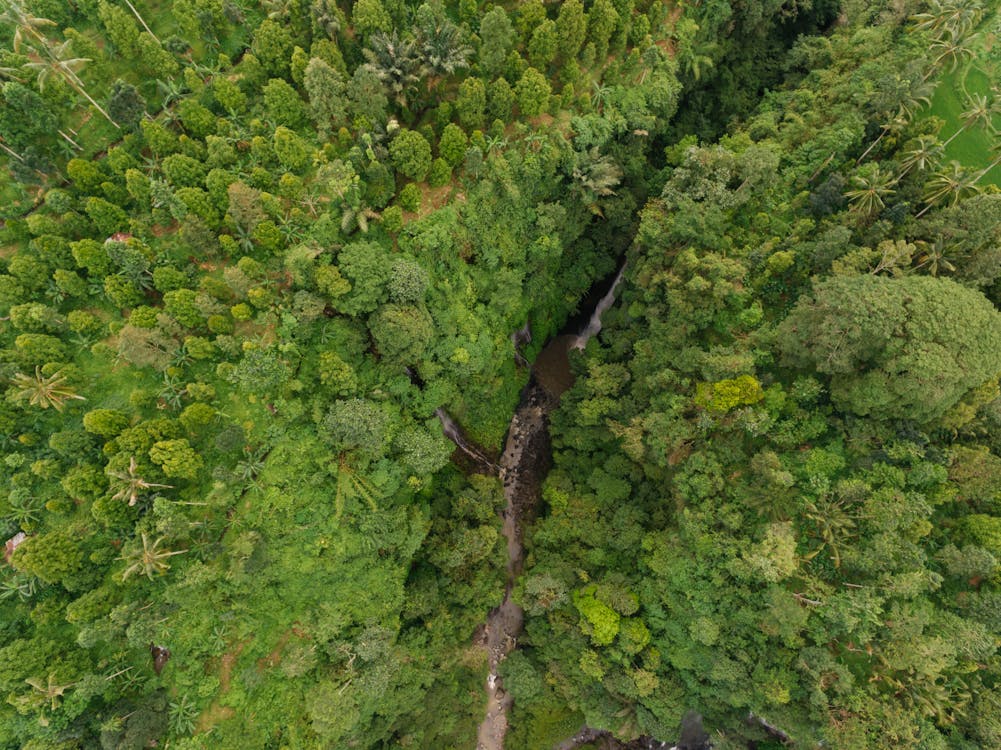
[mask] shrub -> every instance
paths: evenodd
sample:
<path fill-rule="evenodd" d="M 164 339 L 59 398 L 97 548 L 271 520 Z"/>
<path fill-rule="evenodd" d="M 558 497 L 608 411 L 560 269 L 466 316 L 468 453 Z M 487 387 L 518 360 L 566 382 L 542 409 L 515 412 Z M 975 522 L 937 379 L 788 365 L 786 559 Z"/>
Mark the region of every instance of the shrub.
<path fill-rule="evenodd" d="M 426 138 L 416 131 L 408 130 L 402 130 L 394 139 L 390 145 L 390 154 L 395 167 L 403 176 L 416 181 L 422 181 L 426 176 L 432 161 L 431 147 Z"/>
<path fill-rule="evenodd" d="M 417 185 L 413 183 L 408 183 L 401 191 L 398 200 L 398 204 L 403 210 L 411 212 L 419 212 L 421 203 L 421 192 Z"/>

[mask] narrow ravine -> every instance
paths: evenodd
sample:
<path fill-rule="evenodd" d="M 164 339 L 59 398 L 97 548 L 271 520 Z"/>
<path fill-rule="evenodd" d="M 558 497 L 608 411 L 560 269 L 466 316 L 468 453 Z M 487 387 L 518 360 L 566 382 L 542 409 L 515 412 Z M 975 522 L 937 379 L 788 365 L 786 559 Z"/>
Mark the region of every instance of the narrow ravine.
<path fill-rule="evenodd" d="M 483 469 L 486 473 L 495 474 L 499 473 L 499 467 L 485 455 L 481 449 L 467 439 L 461 428 L 449 414 L 440 406 L 435 413 L 442 425 L 443 434 L 451 441 L 464 453 Z"/>
<path fill-rule="evenodd" d="M 558 404 L 561 395 L 573 382 L 568 356 L 570 348 L 583 349 L 589 339 L 601 331 L 601 315 L 613 304 L 616 291 L 624 270 L 622 266 L 607 292 L 598 302 L 585 327 L 578 333 L 568 333 L 555 337 L 540 353 L 532 367 L 532 373 L 511 422 L 504 450 L 498 462 L 506 503 L 503 515 L 503 533 L 507 541 L 508 557 L 504 600 L 501 605 L 489 613 L 484 630 L 482 645 L 487 649 L 489 672 L 486 682 L 487 708 L 485 717 L 479 727 L 476 750 L 503 750 L 512 697 L 503 689 L 498 666 L 516 646 L 523 627 L 523 610 L 512 598 L 512 591 L 524 564 L 523 530 L 534 518 L 543 480 L 550 466 L 549 415 Z M 454 440 L 443 412 L 439 414 L 447 436 Z M 461 450 L 468 452 L 468 447 L 456 441 Z M 531 333 L 520 332 L 523 339 Z"/>

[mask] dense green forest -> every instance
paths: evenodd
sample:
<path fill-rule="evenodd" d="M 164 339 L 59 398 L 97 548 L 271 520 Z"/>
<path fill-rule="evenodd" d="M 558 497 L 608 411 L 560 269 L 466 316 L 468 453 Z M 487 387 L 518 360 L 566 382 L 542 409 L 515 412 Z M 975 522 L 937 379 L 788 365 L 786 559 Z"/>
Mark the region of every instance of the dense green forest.
<path fill-rule="evenodd" d="M 435 748 L 533 750 L 679 741 L 683 717 L 699 713 L 712 748 L 982 750 L 1001 746 L 1001 91 L 998 5 L 990 0 L 583 0 L 495 3 L 457 0 L 0 0 L 0 614 L 0 750 Z M 615 297 L 598 336 L 561 352 L 574 384 L 542 409 L 538 497 L 512 515 L 508 469 L 497 469 L 514 415 L 539 379 L 529 363 L 580 328 L 604 293 Z M 499 659 L 507 728 L 494 747 L 476 741 L 495 676 L 484 633 L 506 590 L 525 622 Z M 512 571 L 508 519 L 525 551 Z"/>

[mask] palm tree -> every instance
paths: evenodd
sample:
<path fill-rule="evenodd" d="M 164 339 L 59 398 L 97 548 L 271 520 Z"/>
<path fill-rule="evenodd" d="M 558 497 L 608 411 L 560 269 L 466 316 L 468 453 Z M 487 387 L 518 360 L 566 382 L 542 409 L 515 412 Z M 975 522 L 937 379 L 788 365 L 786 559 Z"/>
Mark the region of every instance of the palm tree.
<path fill-rule="evenodd" d="M 591 98 L 591 103 L 597 112 L 601 113 L 606 102 L 611 94 L 612 90 L 609 86 L 606 86 L 596 80 L 592 85 L 593 91 Z"/>
<path fill-rule="evenodd" d="M 21 78 L 16 74 L 20 72 L 18 68 L 0 66 L 0 77 L 17 82 L 23 82 Z"/>
<path fill-rule="evenodd" d="M 961 126 L 943 143 L 943 148 L 948 146 L 955 138 L 972 126 L 976 125 L 989 131 L 993 130 L 992 118 L 996 108 L 996 104 L 985 95 L 973 94 L 967 96 L 966 108 L 960 115 Z"/>
<path fill-rule="evenodd" d="M 8 509 L 7 516 L 12 520 L 22 529 L 33 529 L 41 517 L 43 509 L 43 504 L 39 498 L 22 488 L 10 493 L 8 500 Z"/>
<path fill-rule="evenodd" d="M 82 396 L 78 395 L 67 383 L 67 378 L 60 370 L 48 376 L 43 374 L 40 367 L 36 366 L 34 376 L 17 373 L 13 376 L 13 384 L 17 390 L 14 395 L 15 400 L 27 399 L 30 405 L 46 409 L 51 407 L 60 412 L 65 408 L 65 402 L 69 400 L 87 400 Z"/>
<path fill-rule="evenodd" d="M 171 104 L 183 97 L 187 90 L 185 84 L 174 79 L 169 79 L 165 81 L 161 79 L 157 79 L 156 84 L 158 92 L 163 96 L 162 107 L 166 112 Z"/>
<path fill-rule="evenodd" d="M 474 50 L 464 42 L 459 27 L 442 15 L 437 17 L 429 14 L 418 29 L 417 41 L 423 55 L 426 69 L 434 78 L 442 78 L 453 74 L 459 70 L 468 67 L 468 60 Z M 429 90 L 433 86 L 429 83 Z"/>
<path fill-rule="evenodd" d="M 954 248 L 947 246 L 941 236 L 936 236 L 933 242 L 918 241 L 914 242 L 921 250 L 916 268 L 926 268 L 931 276 L 936 277 L 942 271 L 953 272 L 956 268 L 946 255 L 952 252 Z"/>
<path fill-rule="evenodd" d="M 523 140 L 526 146 L 534 152 L 538 152 L 546 141 L 548 136 L 543 132 L 535 130 L 526 135 Z"/>
<path fill-rule="evenodd" d="M 996 141 L 992 144 L 991 149 L 996 155 L 994 159 L 983 169 L 976 174 L 973 180 L 974 185 L 978 182 L 992 170 L 1001 162 L 1001 141 Z"/>
<path fill-rule="evenodd" d="M 52 710 L 58 708 L 60 698 L 62 697 L 66 690 L 73 686 L 73 683 L 60 685 L 56 682 L 54 673 L 50 672 L 48 675 L 46 684 L 37 678 L 29 678 L 24 681 L 37 691 L 41 693 L 44 698 L 49 701 Z"/>
<path fill-rule="evenodd" d="M 901 130 L 906 127 L 917 113 L 925 106 L 930 105 L 932 95 L 934 91 L 934 85 L 925 81 L 911 83 L 908 90 L 900 95 L 896 112 L 883 126 L 880 133 L 856 161 L 856 165 L 860 164 L 888 133 L 894 130 Z"/>
<path fill-rule="evenodd" d="M 485 143 L 486 147 L 486 153 L 488 154 L 496 150 L 501 151 L 509 145 L 508 140 L 500 136 L 488 136 Z"/>
<path fill-rule="evenodd" d="M 424 71 L 420 52 L 415 41 L 411 39 L 400 39 L 398 32 L 394 29 L 391 34 L 380 32 L 374 34 L 370 40 L 371 48 L 362 50 L 368 64 L 383 85 L 391 95 L 396 103 L 403 107 L 407 107 L 408 99 L 416 88 Z"/>
<path fill-rule="evenodd" d="M 930 31 L 937 39 L 948 33 L 964 35 L 971 31 L 978 25 L 983 15 L 983 8 L 979 2 L 972 2 L 944 3 L 939 0 L 931 0 L 928 11 L 912 15 L 910 19 L 913 23 L 912 29 Z"/>
<path fill-rule="evenodd" d="M 103 116 L 119 130 L 120 127 L 110 116 L 92 97 L 79 77 L 78 73 L 90 60 L 86 58 L 70 58 L 65 56 L 69 54 L 70 39 L 58 45 L 49 45 L 44 48 L 44 52 L 38 51 L 39 60 L 30 62 L 25 66 L 36 72 L 39 89 L 43 90 L 46 83 L 52 75 L 59 76 L 76 92 L 82 96 Z"/>
<path fill-rule="evenodd" d="M 814 523 L 816 530 L 810 535 L 820 539 L 820 546 L 803 557 L 809 561 L 826 549 L 835 567 L 841 567 L 841 549 L 844 543 L 855 535 L 856 517 L 849 509 L 852 501 L 848 498 L 824 496 L 815 501 L 807 501 L 805 508 L 805 517 Z"/>
<path fill-rule="evenodd" d="M 50 26 L 56 26 L 55 22 L 45 18 L 30 15 L 16 0 L 6 0 L 4 10 L 0 15 L 0 25 L 13 26 L 15 30 L 13 38 L 13 52 L 19 52 L 26 36 L 44 45 L 50 44 L 40 29 Z"/>
<path fill-rule="evenodd" d="M 244 447 L 244 452 L 245 458 L 238 463 L 235 468 L 235 475 L 244 482 L 252 482 L 265 467 L 265 459 L 269 451 L 267 447 L 256 449 L 252 449 L 248 447 Z"/>
<path fill-rule="evenodd" d="M 891 186 L 896 182 L 893 176 L 882 171 L 881 166 L 877 164 L 865 175 L 854 175 L 851 182 L 857 187 L 844 193 L 851 203 L 850 210 L 861 213 L 867 217 L 871 216 L 886 206 L 883 198 L 896 192 Z"/>
<path fill-rule="evenodd" d="M 111 498 L 115 500 L 127 500 L 130 507 L 135 505 L 142 494 L 149 489 L 173 488 L 173 486 L 146 481 L 137 471 L 137 463 L 135 458 L 131 457 L 128 469 L 124 471 L 107 471 L 108 476 L 112 479 L 111 486 L 115 491 Z"/>
<path fill-rule="evenodd" d="M 97 110 L 117 128 L 119 127 L 88 93 L 77 72 L 88 60 L 83 58 L 67 59 L 70 40 L 56 44 L 42 33 L 41 28 L 57 25 L 51 20 L 30 15 L 16 0 L 6 0 L 4 9 L 0 16 L 0 25 L 6 24 L 14 27 L 13 50 L 18 53 L 27 38 L 34 42 L 29 46 L 41 60 L 28 63 L 29 68 L 40 69 L 39 78 L 39 87 L 43 89 L 46 72 L 58 74 L 76 91 L 87 99 Z"/>
<path fill-rule="evenodd" d="M 369 221 L 379 218 L 380 214 L 364 203 L 359 190 L 354 186 L 349 196 L 344 202 L 342 209 L 341 231 L 348 235 L 357 229 L 367 234 Z"/>
<path fill-rule="evenodd" d="M 141 535 L 142 549 L 134 549 L 130 552 L 123 554 L 122 559 L 130 564 L 122 574 L 123 581 L 135 574 L 145 575 L 149 580 L 153 580 L 155 575 L 163 574 L 171 566 L 166 561 L 169 557 L 185 553 L 188 550 L 172 551 L 163 550 L 158 547 L 164 538 L 160 537 L 151 543 L 144 531 Z"/>
<path fill-rule="evenodd" d="M 292 0 L 262 0 L 261 4 L 269 19 L 283 22 L 287 22 L 292 12 Z"/>
<path fill-rule="evenodd" d="M 952 161 L 945 169 L 938 172 L 929 180 L 925 187 L 925 198 L 926 206 L 916 215 L 917 219 L 924 215 L 930 208 L 944 200 L 948 200 L 949 205 L 955 205 L 959 200 L 977 192 L 976 183 L 977 177 L 972 175 L 958 162 Z"/>
<path fill-rule="evenodd" d="M 333 39 L 340 30 L 341 26 L 341 19 L 338 13 L 335 0 L 312 0 L 311 7 L 311 12 L 314 23 L 316 27 L 326 33 L 329 38 Z"/>
<path fill-rule="evenodd" d="M 315 186 L 312 185 L 304 190 L 302 195 L 297 202 L 301 207 L 306 209 L 313 218 L 317 217 L 320 205 L 324 202 L 329 201 L 329 198 L 325 198 Z"/>
<path fill-rule="evenodd" d="M 905 152 L 901 165 L 902 169 L 897 178 L 898 181 L 910 171 L 915 168 L 923 172 L 936 167 L 940 162 L 944 147 L 937 137 L 932 135 L 920 136 L 914 141 L 914 145 Z"/>
<path fill-rule="evenodd" d="M 715 42 L 697 44 L 693 43 L 684 46 L 679 52 L 681 70 L 691 76 L 694 81 L 699 81 L 703 73 L 713 68 L 715 63 L 711 55 L 717 46 Z"/>
<path fill-rule="evenodd" d="M 8 599 L 18 595 L 21 599 L 30 599 L 35 593 L 37 586 L 37 579 L 33 576 L 21 576 L 15 575 L 0 583 L 0 601 Z"/>
<path fill-rule="evenodd" d="M 965 60 L 972 58 L 974 53 L 967 38 L 950 30 L 947 34 L 933 42 L 930 46 L 937 55 L 932 61 L 932 68 L 926 76 L 926 80 L 931 75 L 933 71 L 941 65 L 947 66 L 948 72 L 952 72 Z"/>

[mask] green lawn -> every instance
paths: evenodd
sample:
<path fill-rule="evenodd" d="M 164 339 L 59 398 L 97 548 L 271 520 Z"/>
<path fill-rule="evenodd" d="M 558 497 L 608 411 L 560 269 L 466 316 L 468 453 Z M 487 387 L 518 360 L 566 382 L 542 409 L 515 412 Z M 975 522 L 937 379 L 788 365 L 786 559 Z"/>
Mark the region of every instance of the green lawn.
<path fill-rule="evenodd" d="M 944 142 L 961 127 L 961 114 L 966 108 L 966 96 L 974 94 L 988 95 L 992 81 L 997 81 L 997 76 L 975 64 L 956 71 L 943 77 L 934 94 L 929 114 L 942 118 L 945 122 L 940 135 Z M 992 157 L 991 146 L 996 137 L 981 128 L 975 126 L 964 131 L 949 144 L 945 152 L 946 160 L 955 160 L 966 166 L 976 169 L 985 167 Z M 981 185 L 993 184 L 1001 187 L 1001 166 L 981 179 Z M 1001 126 L 1001 117 L 995 115 L 994 122 L 995 127 Z"/>

